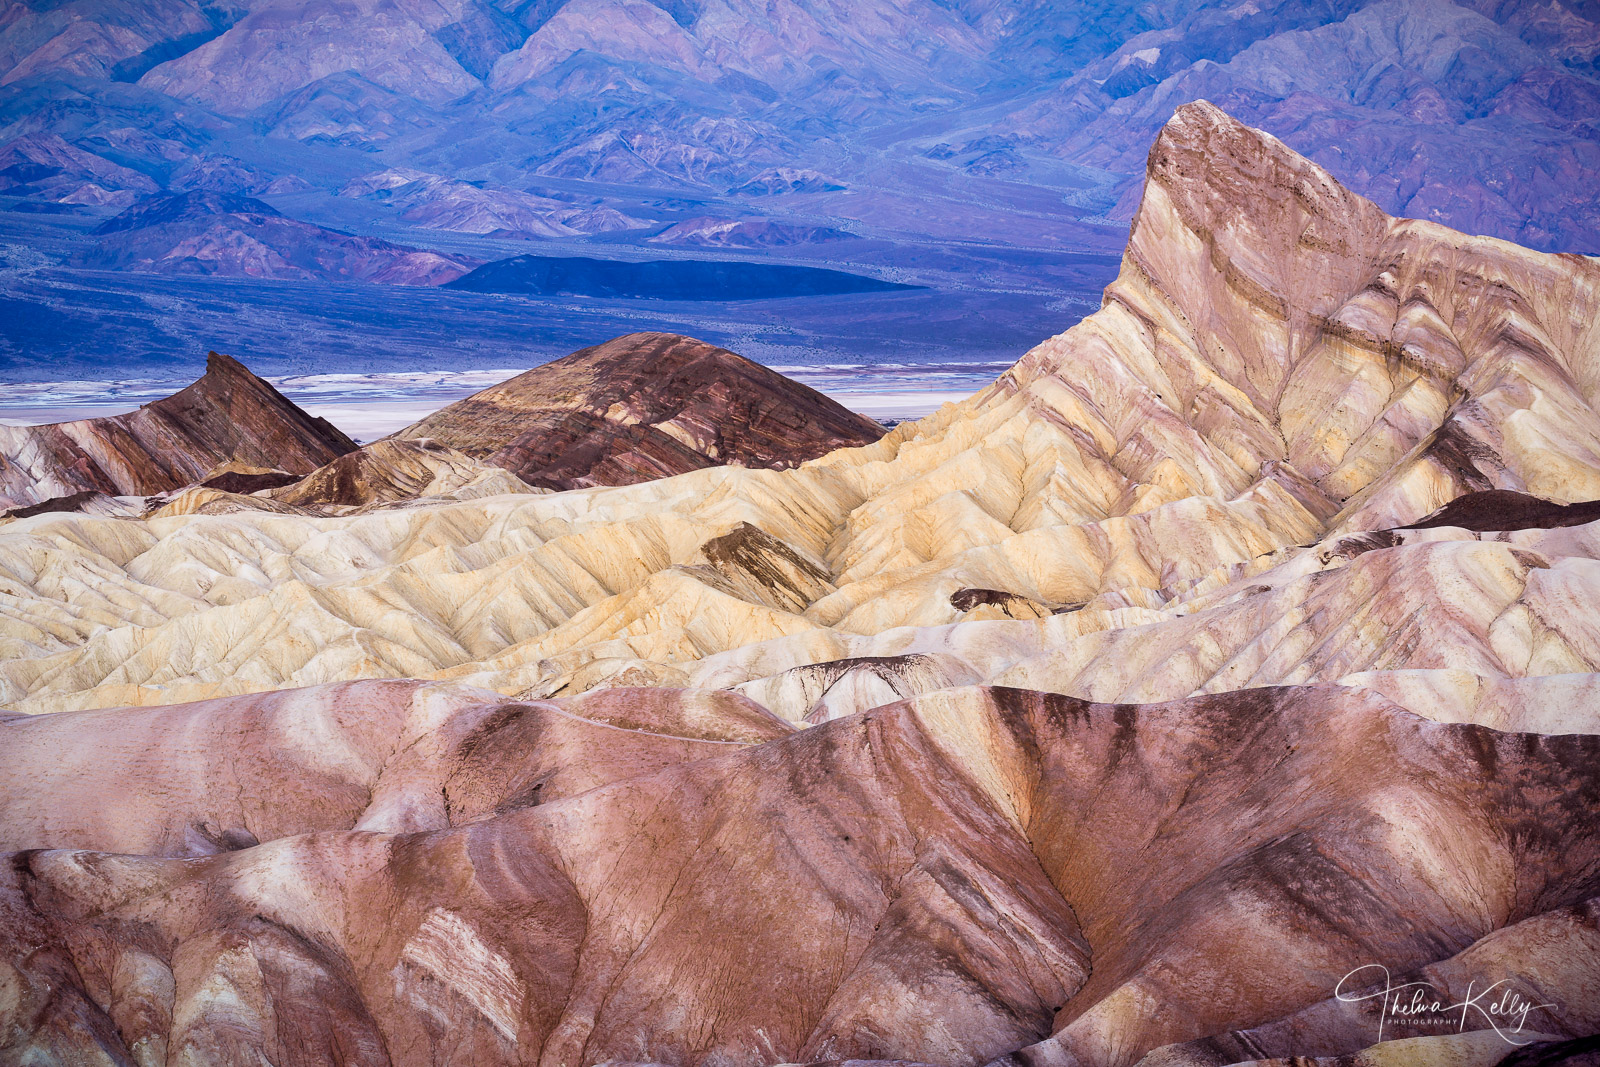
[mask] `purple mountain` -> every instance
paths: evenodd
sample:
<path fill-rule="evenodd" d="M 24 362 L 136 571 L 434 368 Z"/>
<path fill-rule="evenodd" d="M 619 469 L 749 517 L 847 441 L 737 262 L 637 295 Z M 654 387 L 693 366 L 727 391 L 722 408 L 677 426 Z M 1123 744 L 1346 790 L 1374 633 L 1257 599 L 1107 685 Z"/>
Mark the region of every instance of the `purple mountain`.
<path fill-rule="evenodd" d="M 286 217 L 266 203 L 250 197 L 208 192 L 193 192 L 147 199 L 96 227 L 97 246 L 80 258 L 84 266 L 163 273 L 192 273 L 287 279 L 327 279 L 435 286 L 453 281 L 478 265 L 476 261 L 411 248 L 370 237 L 355 236 Z"/>
<path fill-rule="evenodd" d="M 790 236 L 839 232 L 921 246 L 973 240 L 1006 246 L 1115 249 L 1137 199 L 1145 147 L 1178 105 L 1203 96 L 1278 136 L 1387 209 L 1552 250 L 1600 251 L 1600 1 L 1586 0 L 1198 0 L 1194 3 L 1018 0 L 722 0 L 229 0 L 67 0 L 47 5 L 11 5 L 0 22 L 0 196 L 118 206 L 163 187 L 293 197 L 342 229 L 414 226 L 540 240 L 638 241 L 680 224 L 735 218 L 743 235 L 703 238 L 706 246 L 802 248 Z M 411 176 L 390 202 L 336 193 L 397 173 Z"/>

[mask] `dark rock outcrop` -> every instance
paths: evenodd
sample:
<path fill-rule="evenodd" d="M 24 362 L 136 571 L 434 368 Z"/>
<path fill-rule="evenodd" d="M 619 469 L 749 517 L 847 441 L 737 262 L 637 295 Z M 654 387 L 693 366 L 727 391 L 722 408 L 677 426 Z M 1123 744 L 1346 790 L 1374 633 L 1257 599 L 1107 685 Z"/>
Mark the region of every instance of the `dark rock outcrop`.
<path fill-rule="evenodd" d="M 884 434 L 884 428 L 810 388 L 726 350 L 689 338 L 661 332 L 626 335 L 529 371 L 439 411 L 395 435 L 400 438 L 429 438 L 512 471 L 530 484 L 554 489 L 629 484 L 720 464 L 784 469 L 838 448 L 872 443 Z"/>
<path fill-rule="evenodd" d="M 1402 529 L 1423 529 L 1454 527 L 1480 532 L 1559 528 L 1586 524 L 1600 520 L 1600 501 L 1583 501 L 1564 504 L 1509 490 L 1485 490 L 1461 495 L 1424 518 Z"/>
<path fill-rule="evenodd" d="M 299 476 L 285 471 L 273 469 L 226 469 L 199 482 L 200 487 L 214 489 L 227 493 L 247 494 L 289 486 L 301 480 Z"/>

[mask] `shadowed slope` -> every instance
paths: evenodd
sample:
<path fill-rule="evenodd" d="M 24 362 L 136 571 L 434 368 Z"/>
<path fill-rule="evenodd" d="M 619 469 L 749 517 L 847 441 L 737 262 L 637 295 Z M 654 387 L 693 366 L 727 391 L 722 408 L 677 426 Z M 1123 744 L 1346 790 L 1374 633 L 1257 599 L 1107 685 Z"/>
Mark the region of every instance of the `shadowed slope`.
<path fill-rule="evenodd" d="M 664 690 L 616 690 L 577 701 L 512 703 L 486 691 L 412 681 L 362 681 L 150 709 L 114 709 L 0 721 L 0 850 L 72 847 L 152 855 L 201 856 L 319 830 L 350 829 L 396 832 L 438 829 L 579 793 L 610 781 L 786 735 L 793 729 L 735 693 Z M 92 788 L 92 782 L 118 781 L 116 791 Z"/>
<path fill-rule="evenodd" d="M 1463 495 L 1433 513 L 1411 524 L 1407 529 L 1427 529 L 1443 527 L 1457 527 L 1481 532 L 1509 530 L 1562 528 L 1600 521 L 1600 500 L 1580 501 L 1568 504 L 1560 504 L 1505 490 L 1491 490 Z"/>

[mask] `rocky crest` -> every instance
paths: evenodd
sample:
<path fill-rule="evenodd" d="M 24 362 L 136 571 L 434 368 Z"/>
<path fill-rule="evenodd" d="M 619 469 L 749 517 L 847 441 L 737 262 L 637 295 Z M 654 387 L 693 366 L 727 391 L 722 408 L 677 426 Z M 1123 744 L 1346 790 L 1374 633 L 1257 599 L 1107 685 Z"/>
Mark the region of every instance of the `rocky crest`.
<path fill-rule="evenodd" d="M 397 438 L 430 438 L 513 472 L 531 484 L 560 490 L 595 485 L 623 485 L 718 465 L 784 469 L 838 448 L 868 444 L 884 435 L 883 427 L 803 385 L 726 350 L 676 334 L 644 333 L 624 336 L 544 365 L 450 406 L 397 433 Z"/>
<path fill-rule="evenodd" d="M 358 446 L 324 419 L 309 416 L 231 357 L 211 352 L 205 375 L 184 390 L 124 415 L 39 426 L 0 426 L 0 499 L 15 507 L 85 491 L 116 495 L 147 495 L 169 491 L 200 480 L 220 465 L 235 462 L 305 473 Z"/>

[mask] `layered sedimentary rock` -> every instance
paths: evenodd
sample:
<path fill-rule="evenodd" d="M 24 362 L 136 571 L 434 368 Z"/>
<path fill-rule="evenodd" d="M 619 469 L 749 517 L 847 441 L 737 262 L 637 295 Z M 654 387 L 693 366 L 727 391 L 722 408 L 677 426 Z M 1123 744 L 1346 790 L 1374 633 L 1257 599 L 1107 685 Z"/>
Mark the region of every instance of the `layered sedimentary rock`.
<path fill-rule="evenodd" d="M 429 438 L 515 472 L 531 484 L 560 489 L 600 485 L 622 485 L 721 464 L 782 469 L 838 448 L 869 443 L 883 436 L 883 427 L 803 385 L 726 350 L 675 334 L 648 333 L 627 335 L 546 364 L 447 407 L 395 435 L 400 438 Z"/>
<path fill-rule="evenodd" d="M 309 516 L 350 515 L 391 508 L 424 507 L 440 503 L 514 494 L 534 494 L 546 491 L 528 485 L 513 474 L 426 439 L 376 442 L 359 448 L 301 477 L 281 471 L 227 470 L 181 490 L 145 501 L 145 515 L 151 518 L 267 512 L 278 515 Z"/>
<path fill-rule="evenodd" d="M 275 501 L 306 507 L 360 508 L 368 505 L 444 498 L 457 499 L 528 492 L 531 487 L 502 468 L 486 464 L 431 439 L 380 440 L 341 457 L 292 484 L 271 490 L 268 496 Z"/>
<path fill-rule="evenodd" d="M 258 1055 L 274 1063 L 784 1062 L 885 1057 L 935 1063 L 1133 1064 L 1152 1050 L 1188 1041 L 1184 1062 L 1225 1062 L 1209 1050 L 1291 1047 L 1297 1055 L 1338 1054 L 1376 1027 L 1320 1006 L 1352 971 L 1377 961 L 1452 991 L 1490 964 L 1514 967 L 1537 1004 L 1518 1032 L 1565 1039 L 1593 1031 L 1594 896 L 1600 889 L 1600 737 L 1541 738 L 1424 721 L 1371 696 L 1337 689 L 1264 689 L 1136 708 L 1000 689 L 961 689 L 921 697 L 794 735 L 740 706 L 700 707 L 700 730 L 685 729 L 694 697 L 668 690 L 627 690 L 600 714 L 411 683 L 377 683 L 111 715 L 90 712 L 5 723 L 7 764 L 55 776 L 8 808 L 8 844 L 46 849 L 16 853 L 0 888 L 8 1054 L 74 1061 L 237 1059 Z M 139 730 L 189 738 L 187 759 L 133 765 L 174 799 L 151 813 L 97 808 L 70 786 L 125 769 Z M 106 853 L 134 843 L 144 857 Z"/>
<path fill-rule="evenodd" d="M 148 495 L 172 490 L 200 480 L 224 464 L 239 463 L 305 474 L 358 446 L 324 419 L 311 417 L 232 358 L 212 352 L 208 357 L 206 374 L 182 391 L 123 415 L 38 426 L 0 426 L 0 503 L 25 505 L 87 491 L 113 495 Z"/>
<path fill-rule="evenodd" d="M 510 703 L 488 691 L 416 681 L 366 681 L 158 708 L 131 718 L 121 708 L 1 721 L 4 818 L 0 850 L 71 847 L 153 855 L 200 856 L 315 831 L 352 829 L 397 832 L 445 828 L 491 816 L 500 806 L 545 803 L 657 768 L 784 736 L 794 729 L 744 697 L 716 691 L 612 690 L 572 700 Z M 96 779 L 122 783 L 117 792 L 84 788 Z"/>
<path fill-rule="evenodd" d="M 193 488 L 143 520 L 41 512 L 0 529 L 0 848 L 0 1055 L 74 1062 L 639 1063 L 758 1065 L 872 1059 L 972 1067 L 1219 1067 L 1242 1062 L 1542 1064 L 1592 1047 L 1600 967 L 1600 515 L 1600 354 L 1595 265 L 1386 216 L 1277 143 L 1205 105 L 1180 110 L 1150 153 L 1150 178 L 1122 270 L 1101 311 L 1033 351 L 991 387 L 922 421 L 788 469 L 712 465 L 636 484 L 602 486 L 597 471 L 647 472 L 644 448 L 564 452 L 550 492 L 427 499 L 458 472 L 503 459 L 529 405 L 504 386 L 292 485 L 251 494 Z M 711 390 L 684 386 L 685 406 L 662 419 L 634 393 L 616 394 L 594 420 L 698 441 Z M 1453 1004 L 1499 982 L 1494 1010 L 1426 1021 L 1384 1013 L 1379 969 Z M 596 392 L 601 347 L 559 364 L 540 403 L 571 414 Z M 686 341 L 654 338 L 668 381 Z"/>

